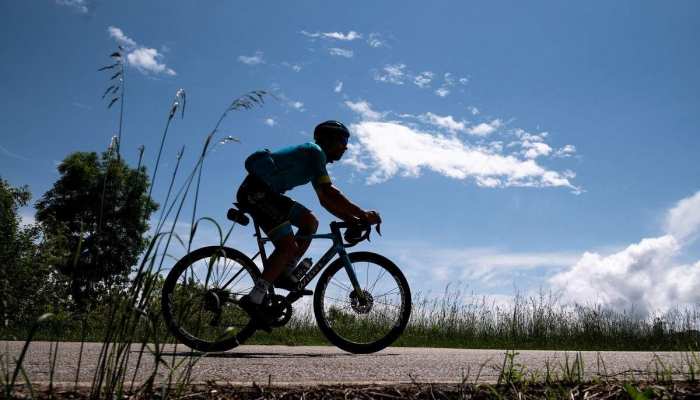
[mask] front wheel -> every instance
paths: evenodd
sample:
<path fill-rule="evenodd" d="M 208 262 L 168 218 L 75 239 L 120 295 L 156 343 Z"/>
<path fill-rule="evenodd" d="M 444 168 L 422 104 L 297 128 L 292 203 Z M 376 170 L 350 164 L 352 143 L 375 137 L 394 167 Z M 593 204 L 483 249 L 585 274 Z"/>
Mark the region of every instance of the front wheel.
<path fill-rule="evenodd" d="M 342 259 L 335 260 L 324 272 L 319 279 L 314 295 L 314 314 L 320 329 L 330 342 L 342 349 L 352 353 L 372 353 L 383 349 L 391 344 L 401 335 L 409 321 L 411 310 L 411 296 L 408 282 L 398 267 L 388 259 L 378 254 L 369 252 L 356 252 L 347 254 L 362 291 L 358 294 L 354 289 Z"/>

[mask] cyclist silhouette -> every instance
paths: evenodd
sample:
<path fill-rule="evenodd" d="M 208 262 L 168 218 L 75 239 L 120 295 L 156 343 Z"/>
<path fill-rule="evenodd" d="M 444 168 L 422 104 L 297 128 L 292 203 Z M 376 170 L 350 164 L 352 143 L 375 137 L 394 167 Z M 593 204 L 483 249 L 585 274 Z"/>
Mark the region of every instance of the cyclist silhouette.
<path fill-rule="evenodd" d="M 241 298 L 240 305 L 251 317 L 264 325 L 268 325 L 273 316 L 267 311 L 266 298 L 271 285 L 292 291 L 298 282 L 292 272 L 310 244 L 308 236 L 317 232 L 318 221 L 309 209 L 283 194 L 287 190 L 311 182 L 322 206 L 332 214 L 346 222 L 362 222 L 373 224 L 381 222 L 379 214 L 375 211 L 366 211 L 353 203 L 337 188 L 333 185 L 326 169 L 326 164 L 340 160 L 346 150 L 350 133 L 346 126 L 339 122 L 330 120 L 317 125 L 314 130 L 314 141 L 272 152 L 267 149 L 255 152 L 246 159 L 245 166 L 248 173 L 236 195 L 239 206 L 250 213 L 274 244 L 275 249 L 271 254 L 262 275 L 249 294 Z M 298 228 L 295 236 L 292 230 L 292 225 Z"/>

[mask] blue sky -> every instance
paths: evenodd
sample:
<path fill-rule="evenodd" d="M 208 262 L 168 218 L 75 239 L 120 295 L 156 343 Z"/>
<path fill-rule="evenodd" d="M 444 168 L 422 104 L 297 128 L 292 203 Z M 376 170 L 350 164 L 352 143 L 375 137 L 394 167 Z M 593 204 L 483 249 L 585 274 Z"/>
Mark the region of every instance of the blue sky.
<path fill-rule="evenodd" d="M 634 304 L 647 311 L 700 301 L 700 247 L 695 239 L 700 222 L 699 167 L 700 52 L 700 4 L 694 1 L 658 2 L 534 2 L 500 1 L 466 2 L 376 2 L 370 7 L 317 1 L 282 6 L 278 3 L 51 0 L 0 1 L 0 174 L 14 185 L 28 184 L 37 199 L 57 179 L 56 163 L 72 151 L 103 151 L 116 131 L 118 113 L 100 99 L 109 76 L 96 72 L 119 42 L 127 48 L 129 62 L 122 153 L 135 165 L 138 145 L 145 145 L 147 165 L 152 167 L 170 102 L 179 87 L 188 93 L 185 119 L 174 121 L 154 191 L 162 200 L 178 149 L 185 145 L 184 166 L 190 168 L 206 137 L 231 99 L 252 89 L 270 90 L 279 98 L 260 109 L 229 115 L 220 132 L 242 140 L 218 147 L 207 160 L 199 213 L 222 221 L 242 176 L 244 156 L 261 147 L 274 149 L 307 141 L 316 123 L 337 118 L 352 127 L 351 147 L 343 162 L 330 167 L 335 184 L 360 206 L 381 212 L 385 236 L 366 246 L 397 261 L 407 273 L 415 291 L 440 291 L 450 280 L 459 281 L 471 292 L 499 296 L 550 288 L 560 292 L 564 300 L 597 302 L 623 308 Z M 289 195 L 314 210 L 324 227 L 330 220 L 309 186 L 293 190 Z M 248 228 L 236 228 L 232 246 L 251 250 Z M 316 242 L 311 252 L 326 245 Z"/>

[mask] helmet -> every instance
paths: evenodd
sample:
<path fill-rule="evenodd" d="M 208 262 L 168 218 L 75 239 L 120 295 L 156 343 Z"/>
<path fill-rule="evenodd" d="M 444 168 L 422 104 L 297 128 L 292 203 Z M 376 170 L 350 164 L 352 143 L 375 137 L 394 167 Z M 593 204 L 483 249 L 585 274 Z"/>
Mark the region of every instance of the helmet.
<path fill-rule="evenodd" d="M 340 122 L 333 120 L 328 120 L 317 125 L 314 130 L 314 140 L 317 142 L 323 141 L 340 136 L 347 140 L 350 135 L 350 133 L 346 126 Z"/>

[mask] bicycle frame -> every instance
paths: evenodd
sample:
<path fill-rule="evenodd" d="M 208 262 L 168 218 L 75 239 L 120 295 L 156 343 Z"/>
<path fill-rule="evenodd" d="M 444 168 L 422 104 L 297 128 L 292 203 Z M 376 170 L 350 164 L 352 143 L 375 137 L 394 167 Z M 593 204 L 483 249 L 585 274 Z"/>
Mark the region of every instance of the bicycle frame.
<path fill-rule="evenodd" d="M 297 291 L 303 290 L 333 258 L 335 255 L 339 255 L 355 291 L 359 296 L 363 293 L 345 248 L 342 237 L 339 230 L 348 226 L 345 222 L 334 222 L 330 223 L 331 233 L 324 234 L 315 234 L 308 236 L 300 236 L 300 238 L 307 239 L 329 239 L 333 241 L 332 245 L 323 255 L 305 274 L 299 281 Z M 271 242 L 271 239 L 262 236 L 260 228 L 256 221 L 253 219 L 255 231 L 254 235 L 257 239 L 259 251 L 251 259 L 255 259 L 260 255 L 264 267 L 267 267 L 267 257 L 264 246 L 266 242 Z"/>

